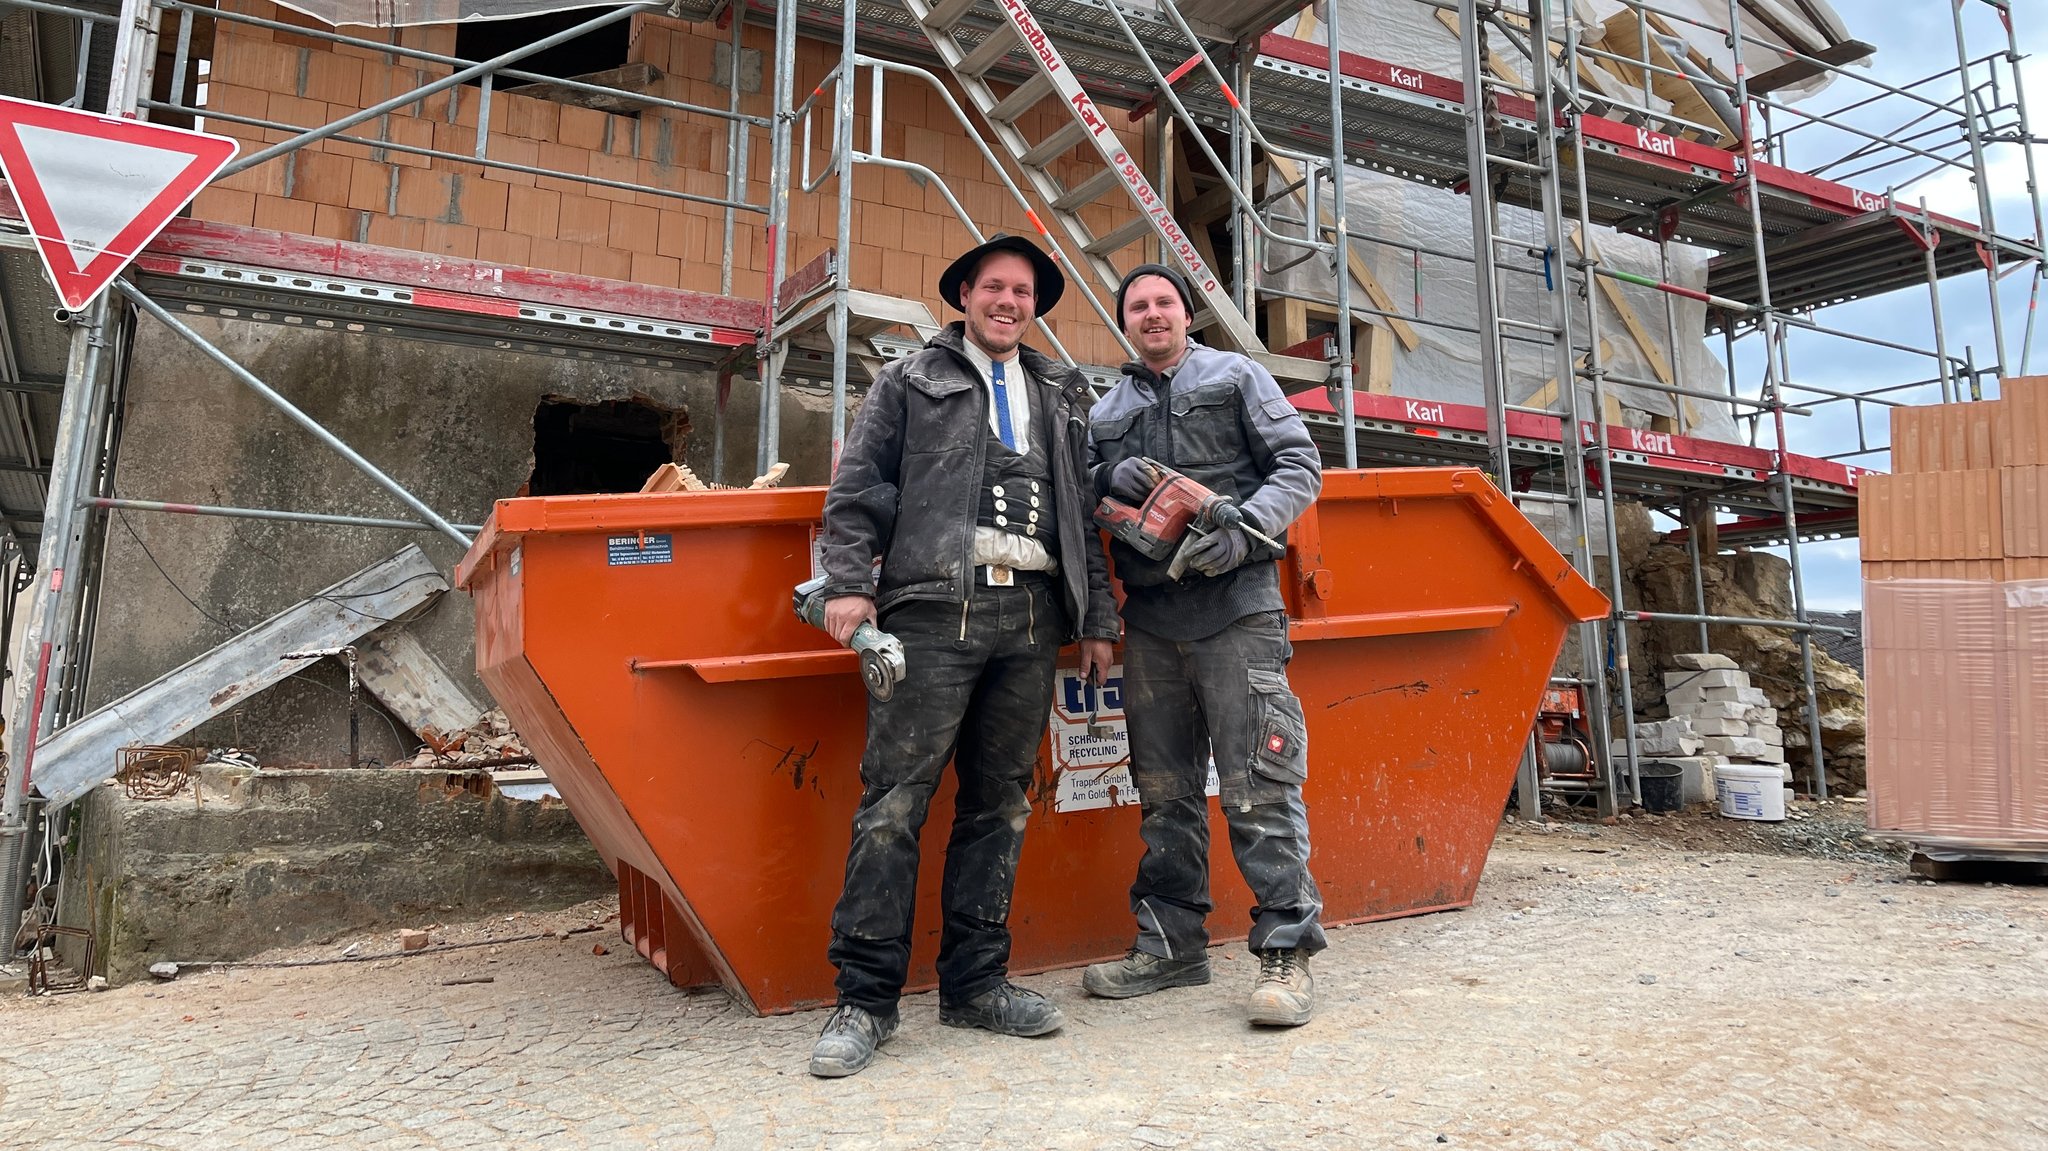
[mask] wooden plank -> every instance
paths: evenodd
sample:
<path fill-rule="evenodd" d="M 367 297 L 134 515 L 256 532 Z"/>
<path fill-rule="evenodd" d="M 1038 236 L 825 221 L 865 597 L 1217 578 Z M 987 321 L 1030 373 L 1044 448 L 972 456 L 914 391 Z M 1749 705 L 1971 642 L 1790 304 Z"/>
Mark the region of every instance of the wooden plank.
<path fill-rule="evenodd" d="M 424 737 L 428 733 L 445 736 L 473 725 L 485 709 L 474 701 L 410 630 L 393 624 L 375 631 L 355 643 L 358 655 L 357 671 L 361 686 L 412 731 Z"/>
<path fill-rule="evenodd" d="M 1668 361 L 1652 339 L 1635 311 L 1626 299 L 1619 283 L 1608 277 L 1593 275 L 1604 295 L 1621 320 L 1636 346 L 1650 364 L 1657 379 L 1665 385 L 1675 385 L 1675 377 Z M 1590 237 L 1582 237 L 1576 229 L 1571 235 L 1571 242 L 1580 254 L 1599 260 L 1597 246 Z"/>
<path fill-rule="evenodd" d="M 417 546 L 410 546 L 368 567 L 63 728 L 37 747 L 31 783 L 52 805 L 61 806 L 85 794 L 114 772 L 118 749 L 132 744 L 166 744 L 300 669 L 304 663 L 282 659 L 286 652 L 351 645 L 374 629 L 431 601 L 449 587 L 439 570 Z"/>

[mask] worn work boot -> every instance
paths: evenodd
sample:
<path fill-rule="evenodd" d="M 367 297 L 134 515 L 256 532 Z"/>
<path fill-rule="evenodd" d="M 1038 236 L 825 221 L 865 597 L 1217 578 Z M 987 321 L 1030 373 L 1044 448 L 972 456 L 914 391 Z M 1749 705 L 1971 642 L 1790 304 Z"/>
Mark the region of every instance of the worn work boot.
<path fill-rule="evenodd" d="M 1166 959 L 1133 947 L 1123 959 L 1090 965 L 1083 973 L 1083 986 L 1088 993 L 1100 997 L 1118 999 L 1140 996 L 1169 988 L 1202 985 L 1210 982 L 1211 968 L 1206 953 L 1191 959 Z"/>
<path fill-rule="evenodd" d="M 1056 1006 L 1040 994 L 1005 982 L 963 1003 L 953 1005 L 941 1004 L 939 1017 L 942 1024 L 958 1027 L 978 1027 L 1003 1035 L 1035 1038 L 1063 1027 L 1065 1017 Z"/>
<path fill-rule="evenodd" d="M 1252 1024 L 1274 1026 L 1296 1026 L 1308 1022 L 1313 1013 L 1313 980 L 1309 968 L 1309 953 L 1298 949 L 1275 948 L 1258 951 L 1261 968 L 1248 1005 L 1249 1020 Z"/>
<path fill-rule="evenodd" d="M 878 1047 L 892 1037 L 897 1027 L 898 1017 L 893 1013 L 884 1018 L 857 1006 L 844 1004 L 837 1007 L 826 1023 L 814 1047 L 809 1067 L 810 1073 L 820 1077 L 843 1077 L 858 1073 L 870 1063 Z"/>

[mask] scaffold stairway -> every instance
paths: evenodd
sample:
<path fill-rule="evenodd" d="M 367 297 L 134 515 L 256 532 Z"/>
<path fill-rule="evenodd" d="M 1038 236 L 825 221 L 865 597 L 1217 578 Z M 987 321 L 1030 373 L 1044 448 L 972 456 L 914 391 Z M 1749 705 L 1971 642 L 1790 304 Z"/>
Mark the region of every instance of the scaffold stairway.
<path fill-rule="evenodd" d="M 1321 361 L 1276 355 L 1266 349 L 1251 320 L 1236 307 L 1225 284 L 1175 220 L 1169 203 L 1149 182 L 1138 158 L 1129 153 L 1023 0 L 994 0 L 1005 19 L 976 44 L 963 44 L 957 34 L 978 0 L 903 0 L 941 58 L 987 122 L 998 144 L 1018 165 L 1071 248 L 1103 291 L 1114 291 L 1122 275 L 1107 257 L 1150 233 L 1187 273 L 1199 301 L 1194 328 L 1214 324 L 1228 345 L 1260 361 L 1282 384 L 1319 385 L 1330 381 L 1331 366 Z M 1136 213 L 1127 223 L 1097 236 L 1082 219 L 1081 210 L 1121 186 Z M 1017 122 L 1049 96 L 1057 96 L 1066 122 L 1040 140 L 1029 140 Z M 998 65 L 1018 51 L 1033 64 L 1032 78 L 999 97 L 985 77 Z M 1069 186 L 1052 174 L 1054 163 L 1086 143 L 1102 166 Z M 1049 241 L 1047 225 L 1032 212 L 1032 222 Z"/>

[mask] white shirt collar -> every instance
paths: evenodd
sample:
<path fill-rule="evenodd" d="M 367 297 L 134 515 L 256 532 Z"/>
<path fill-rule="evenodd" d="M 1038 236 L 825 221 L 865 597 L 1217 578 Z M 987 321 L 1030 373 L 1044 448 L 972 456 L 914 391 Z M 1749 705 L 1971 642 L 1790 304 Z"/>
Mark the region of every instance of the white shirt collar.
<path fill-rule="evenodd" d="M 971 340 L 963 337 L 962 345 L 968 358 L 983 378 L 984 383 L 990 383 L 992 379 L 992 359 L 986 352 Z M 1025 374 L 1021 370 L 1021 353 L 1014 349 L 1011 356 L 1004 361 L 1006 383 L 1025 378 Z"/>

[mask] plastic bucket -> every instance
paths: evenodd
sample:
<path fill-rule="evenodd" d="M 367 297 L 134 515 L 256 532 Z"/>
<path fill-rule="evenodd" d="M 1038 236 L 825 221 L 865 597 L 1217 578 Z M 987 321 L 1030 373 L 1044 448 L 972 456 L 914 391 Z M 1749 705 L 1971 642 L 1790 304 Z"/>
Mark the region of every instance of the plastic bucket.
<path fill-rule="evenodd" d="M 1715 768 L 1717 794 L 1721 813 L 1724 817 L 1765 821 L 1782 821 L 1785 817 L 1785 803 L 1781 769 L 1771 765 L 1727 764 Z"/>
<path fill-rule="evenodd" d="M 1642 805 L 1647 812 L 1666 813 L 1679 811 L 1683 804 L 1683 770 L 1680 765 L 1662 762 L 1644 762 L 1638 764 L 1638 776 Z"/>

